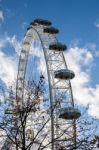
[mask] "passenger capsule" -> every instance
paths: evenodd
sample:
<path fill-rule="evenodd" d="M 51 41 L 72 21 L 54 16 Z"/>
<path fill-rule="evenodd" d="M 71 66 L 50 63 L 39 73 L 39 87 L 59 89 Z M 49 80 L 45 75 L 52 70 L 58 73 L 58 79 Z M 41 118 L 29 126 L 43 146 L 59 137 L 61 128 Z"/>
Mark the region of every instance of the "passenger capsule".
<path fill-rule="evenodd" d="M 67 46 L 60 43 L 53 43 L 49 45 L 49 49 L 52 50 L 59 51 L 63 51 L 67 49 Z"/>
<path fill-rule="evenodd" d="M 55 76 L 55 78 L 62 79 L 66 80 L 73 79 L 75 76 L 74 72 L 68 69 L 62 69 L 54 72 Z"/>
<path fill-rule="evenodd" d="M 44 28 L 43 32 L 44 30 L 44 33 L 55 34 L 59 33 L 59 30 L 53 27 L 46 27 L 48 28 Z"/>
<path fill-rule="evenodd" d="M 80 111 L 78 109 L 71 107 L 67 107 L 65 108 L 61 108 L 59 111 L 59 118 L 70 120 L 74 119 L 78 119 L 81 115 Z"/>
<path fill-rule="evenodd" d="M 50 21 L 41 19 L 35 19 L 34 21 L 29 24 L 31 25 L 35 25 L 33 26 L 38 25 L 50 26 L 52 23 Z"/>

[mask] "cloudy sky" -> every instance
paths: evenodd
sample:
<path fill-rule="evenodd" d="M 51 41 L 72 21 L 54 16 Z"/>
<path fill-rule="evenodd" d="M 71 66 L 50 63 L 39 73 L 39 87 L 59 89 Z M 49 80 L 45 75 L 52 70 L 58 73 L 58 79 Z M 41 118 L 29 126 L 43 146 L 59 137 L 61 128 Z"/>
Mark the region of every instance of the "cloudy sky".
<path fill-rule="evenodd" d="M 29 24 L 33 19 L 38 18 L 42 18 L 50 20 L 53 22 L 54 26 L 60 29 L 60 33 L 57 38 L 62 42 L 67 44 L 69 50 L 65 54 L 66 61 L 70 69 L 71 69 L 75 72 L 76 76 L 72 81 L 73 92 L 74 98 L 77 104 L 85 106 L 89 103 L 89 114 L 98 118 L 99 118 L 99 1 L 97 0 L 57 0 L 20 0 L 22 1 L 16 0 L 0 0 L 0 85 L 9 85 L 16 77 L 17 73 L 18 59 L 20 51 L 21 43 L 27 28 Z"/>

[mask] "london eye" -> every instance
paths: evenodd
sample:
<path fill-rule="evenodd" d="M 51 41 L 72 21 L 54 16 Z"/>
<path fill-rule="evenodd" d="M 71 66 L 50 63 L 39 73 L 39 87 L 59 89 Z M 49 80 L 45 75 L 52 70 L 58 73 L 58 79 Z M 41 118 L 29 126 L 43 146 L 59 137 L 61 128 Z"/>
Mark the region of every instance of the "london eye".
<path fill-rule="evenodd" d="M 39 19 L 34 19 L 30 24 L 24 37 L 22 44 L 21 52 L 19 60 L 18 71 L 16 86 L 16 100 L 18 105 L 21 106 L 24 102 L 24 91 L 25 83 L 35 77 L 37 73 L 34 69 L 35 64 L 36 65 L 35 58 L 30 50 L 33 43 L 35 48 L 35 43 L 39 43 L 43 53 L 45 61 L 46 67 L 47 82 L 49 93 L 48 91 L 49 96 L 47 100 L 47 104 L 49 103 L 48 109 L 50 110 L 48 113 L 47 109 L 42 108 L 49 114 L 50 118 L 50 122 L 47 128 L 50 128 L 48 137 L 48 141 L 50 141 L 50 146 L 49 143 L 47 148 L 46 146 L 46 150 L 60 150 L 65 147 L 67 146 L 67 149 L 69 149 L 68 147 L 71 143 L 76 144 L 76 135 L 75 120 L 79 118 L 81 114 L 77 108 L 75 108 L 72 90 L 71 81 L 75 76 L 75 74 L 72 70 L 68 69 L 64 55 L 64 52 L 67 51 L 67 46 L 58 41 L 57 34 L 58 36 L 59 31 L 57 28 L 53 27 L 51 22 L 47 20 Z M 48 142 L 44 140 L 43 145 Z M 36 54 L 38 50 L 39 49 L 36 49 Z M 43 72 L 41 69 L 42 74 L 43 76 Z M 35 134 L 35 129 L 34 131 L 34 136 Z M 41 53 L 40 51 L 37 53 Z"/>

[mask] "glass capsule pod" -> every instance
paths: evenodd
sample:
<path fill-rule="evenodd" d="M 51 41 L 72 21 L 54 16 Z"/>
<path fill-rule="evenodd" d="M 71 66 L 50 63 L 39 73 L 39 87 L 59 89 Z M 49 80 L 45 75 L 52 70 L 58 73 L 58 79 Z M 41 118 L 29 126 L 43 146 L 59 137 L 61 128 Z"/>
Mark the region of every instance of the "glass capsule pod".
<path fill-rule="evenodd" d="M 31 25 L 35 25 L 33 26 L 38 25 L 50 26 L 52 23 L 50 21 L 42 19 L 35 19 L 34 21 L 29 24 Z"/>
<path fill-rule="evenodd" d="M 59 30 L 53 27 L 47 27 L 45 28 L 44 28 L 43 32 L 46 33 L 51 34 L 55 34 L 59 33 Z"/>
<path fill-rule="evenodd" d="M 51 43 L 49 46 L 49 50 L 62 51 L 66 50 L 67 48 L 67 46 L 61 43 L 57 43 L 59 42 L 55 43 Z"/>
<path fill-rule="evenodd" d="M 55 76 L 55 78 L 68 80 L 73 79 L 75 76 L 74 72 L 68 69 L 62 69 L 54 72 Z"/>
<path fill-rule="evenodd" d="M 81 115 L 80 111 L 76 108 L 71 107 L 67 107 L 65 108 L 61 108 L 59 111 L 59 118 L 70 120 L 74 119 L 78 119 Z"/>

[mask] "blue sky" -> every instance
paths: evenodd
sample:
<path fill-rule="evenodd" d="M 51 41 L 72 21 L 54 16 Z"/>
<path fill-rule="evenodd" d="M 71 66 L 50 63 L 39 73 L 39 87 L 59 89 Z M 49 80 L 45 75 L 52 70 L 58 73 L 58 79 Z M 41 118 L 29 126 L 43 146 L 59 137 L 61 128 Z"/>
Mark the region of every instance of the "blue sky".
<path fill-rule="evenodd" d="M 10 34 L 14 34 L 18 32 L 19 32 L 22 37 L 23 33 L 23 32 L 21 28 L 23 23 L 27 23 L 27 24 L 36 18 L 45 18 L 50 20 L 60 29 L 62 34 L 60 36 L 61 39 L 66 41 L 68 45 L 73 39 L 80 39 L 84 42 L 82 43 L 91 42 L 96 42 L 98 45 L 99 35 L 99 30 L 98 32 L 96 27 L 95 29 L 94 23 L 98 20 L 99 16 L 99 1 L 97 0 L 86 0 L 88 1 L 82 0 L 57 0 L 49 0 L 51 1 L 45 0 L 42 1 L 38 0 L 20 0 L 22 1 L 14 0 L 1 0 L 1 2 L 0 6 L 2 11 L 4 11 L 5 22 L 4 23 L 2 28 L 2 32 L 6 31 L 10 33 Z"/>
<path fill-rule="evenodd" d="M 99 104 L 98 100 L 99 96 L 98 97 L 99 87 L 99 73 L 98 69 L 99 63 L 99 1 L 97 0 L 19 0 L 0 0 L 0 49 L 1 53 L 0 57 L 1 61 L 1 69 L 4 72 L 0 74 L 1 81 L 7 83 L 10 79 L 14 77 L 14 72 L 15 74 L 17 69 L 13 71 L 13 68 L 17 68 L 17 55 L 19 47 L 20 47 L 20 43 L 26 31 L 26 29 L 31 21 L 36 18 L 43 18 L 52 21 L 55 27 L 59 28 L 60 32 L 58 39 L 64 43 L 66 43 L 68 47 L 68 51 L 70 51 L 66 54 L 67 63 L 76 73 L 77 78 L 73 81 L 73 85 L 75 98 L 78 102 L 82 104 L 82 101 L 79 100 L 82 95 L 85 95 L 85 99 L 83 105 L 89 103 L 88 99 L 90 99 L 91 105 L 96 98 L 96 104 L 92 105 L 90 109 L 97 109 L 97 113 L 99 114 L 98 108 Z M 9 67 L 10 73 L 8 72 L 7 67 L 9 63 Z M 91 111 L 90 114 L 96 113 Z M 79 97 L 77 100 L 77 96 Z"/>
<path fill-rule="evenodd" d="M 64 42 L 69 46 L 72 41 L 75 40 L 80 40 L 79 44 L 83 47 L 87 45 L 87 44 L 94 43 L 96 44 L 96 49 L 99 49 L 99 28 L 95 28 L 95 23 L 99 21 L 99 1 L 97 0 L 74 0 L 57 0 L 49 0 L 51 1 L 46 0 L 40 1 L 42 0 L 20 0 L 22 1 L 14 0 L 9 0 L 11 1 L 5 0 L 1 0 L 0 7 L 4 14 L 4 20 L 1 30 L 0 28 L 1 34 L 1 36 L 5 32 L 6 32 L 10 35 L 16 35 L 19 40 L 23 37 L 26 28 L 31 21 L 36 18 L 44 18 L 48 19 L 52 21 L 56 27 L 60 29 L 60 32 L 59 39 Z M 94 72 L 99 70 L 95 67 L 93 71 Z M 96 83 L 98 79 L 98 77 L 96 77 L 95 82 Z M 95 77 L 93 72 L 91 75 Z M 96 59 L 96 60 L 98 64 L 98 59 Z"/>

